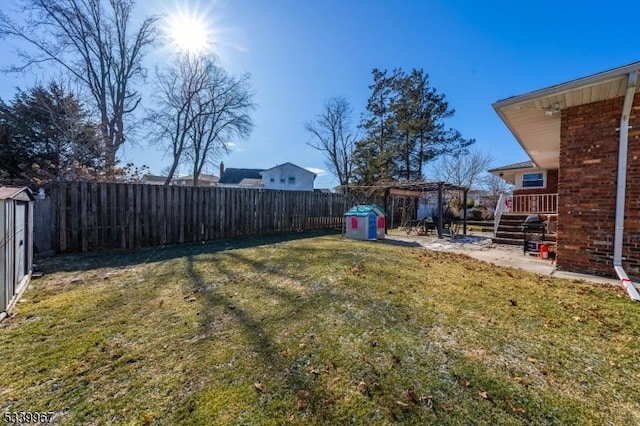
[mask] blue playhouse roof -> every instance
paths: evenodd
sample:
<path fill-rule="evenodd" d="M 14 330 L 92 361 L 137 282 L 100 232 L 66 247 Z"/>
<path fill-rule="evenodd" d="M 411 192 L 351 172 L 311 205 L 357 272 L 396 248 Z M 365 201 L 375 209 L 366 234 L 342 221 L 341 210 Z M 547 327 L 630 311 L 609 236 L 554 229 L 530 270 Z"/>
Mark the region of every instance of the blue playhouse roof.
<path fill-rule="evenodd" d="M 385 216 L 386 214 L 382 208 L 376 204 L 368 204 L 366 205 L 356 205 L 343 214 L 345 216 L 349 216 L 364 217 L 368 216 L 372 212 L 379 216 Z"/>

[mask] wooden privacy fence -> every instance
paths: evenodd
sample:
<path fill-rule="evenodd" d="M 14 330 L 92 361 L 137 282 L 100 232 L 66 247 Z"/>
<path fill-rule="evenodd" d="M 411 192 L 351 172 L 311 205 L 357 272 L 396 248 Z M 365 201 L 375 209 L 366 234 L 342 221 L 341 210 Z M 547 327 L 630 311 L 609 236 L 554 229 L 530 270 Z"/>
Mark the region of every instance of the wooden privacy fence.
<path fill-rule="evenodd" d="M 51 247 L 36 247 L 40 251 L 51 249 L 57 252 L 83 252 L 119 248 L 131 248 L 231 238 L 242 236 L 294 231 L 301 231 L 342 226 L 344 212 L 347 207 L 341 194 L 237 188 L 160 186 L 153 185 L 79 182 L 60 184 L 48 188 L 48 202 L 36 203 L 36 216 L 40 217 L 40 225 L 36 232 L 36 241 L 50 241 Z"/>

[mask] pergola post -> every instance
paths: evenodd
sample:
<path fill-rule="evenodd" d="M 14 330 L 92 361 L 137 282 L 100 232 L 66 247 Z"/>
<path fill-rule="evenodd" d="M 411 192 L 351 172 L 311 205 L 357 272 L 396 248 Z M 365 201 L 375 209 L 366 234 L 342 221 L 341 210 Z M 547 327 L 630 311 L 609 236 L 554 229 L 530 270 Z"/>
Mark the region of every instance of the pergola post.
<path fill-rule="evenodd" d="M 389 213 L 388 206 L 388 200 L 390 191 L 390 187 L 386 187 L 384 193 L 383 208 L 386 213 Z M 385 220 L 385 234 L 388 234 L 389 226 L 389 224 L 387 220 Z M 393 212 L 391 212 L 391 216 L 393 216 Z"/>
<path fill-rule="evenodd" d="M 465 188 L 463 192 L 463 213 L 464 211 L 463 220 L 463 234 L 466 235 L 467 233 L 467 200 L 468 188 Z"/>

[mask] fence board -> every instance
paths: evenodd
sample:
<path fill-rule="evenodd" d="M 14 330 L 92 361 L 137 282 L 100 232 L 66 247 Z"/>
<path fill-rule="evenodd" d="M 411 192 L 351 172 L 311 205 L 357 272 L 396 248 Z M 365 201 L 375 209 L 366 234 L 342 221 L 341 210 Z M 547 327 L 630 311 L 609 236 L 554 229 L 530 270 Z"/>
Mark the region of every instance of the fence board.
<path fill-rule="evenodd" d="M 97 185 L 93 183 L 88 186 L 88 201 L 90 205 L 89 214 L 88 218 L 90 226 L 89 226 L 91 234 L 88 243 L 90 246 L 88 250 L 95 250 L 95 246 L 99 239 L 99 231 L 98 222 L 99 218 L 98 211 Z"/>
<path fill-rule="evenodd" d="M 67 245 L 67 219 L 66 196 L 67 198 L 66 184 L 60 184 L 60 190 L 58 193 L 58 200 L 59 204 L 58 208 L 60 221 L 59 238 L 60 246 L 59 251 L 66 251 L 68 246 Z"/>
<path fill-rule="evenodd" d="M 139 228 L 138 232 L 139 236 L 138 246 L 142 246 L 149 245 L 148 238 L 149 231 L 148 206 L 148 199 L 151 191 L 144 191 L 142 185 L 138 185 L 137 198 L 139 204 L 136 208 L 138 219 Z"/>
<path fill-rule="evenodd" d="M 153 191 L 152 199 L 155 198 L 151 206 L 151 218 L 152 224 L 151 228 L 153 245 L 165 245 L 165 238 L 164 205 L 163 207 L 165 190 L 164 186 L 157 186 Z"/>
<path fill-rule="evenodd" d="M 341 194 L 322 194 L 310 192 L 218 187 L 170 187 L 136 184 L 92 183 L 63 183 L 49 187 L 50 198 L 37 209 L 38 231 L 37 241 L 50 240 L 48 244 L 38 243 L 38 250 L 52 249 L 56 251 L 83 252 L 119 248 L 129 248 L 231 238 L 240 236 L 292 231 L 302 231 L 342 225 L 345 200 Z"/>
<path fill-rule="evenodd" d="M 185 243 L 185 217 L 186 213 L 185 198 L 185 188 L 179 187 L 176 192 L 177 192 L 177 203 L 172 207 L 178 211 L 178 219 L 179 223 L 178 234 L 178 243 Z"/>
<path fill-rule="evenodd" d="M 51 208 L 52 202 L 51 198 L 47 199 L 37 199 L 34 208 L 34 244 L 37 253 L 41 253 L 52 249 L 52 240 L 53 234 L 52 229 L 53 225 Z"/>
<path fill-rule="evenodd" d="M 156 205 L 157 205 L 157 194 L 158 188 L 154 185 L 150 190 L 150 196 L 147 216 L 149 220 L 148 227 L 148 234 L 147 236 L 149 245 L 157 245 L 159 242 L 157 226 L 158 220 Z"/>
<path fill-rule="evenodd" d="M 88 251 L 88 231 L 90 226 L 88 223 L 88 214 L 87 209 L 89 208 L 87 188 L 87 182 L 80 182 L 79 188 L 80 190 L 80 199 L 78 200 L 80 209 L 80 224 L 83 226 L 78 229 L 80 235 L 80 239 L 81 251 L 84 252 Z"/>

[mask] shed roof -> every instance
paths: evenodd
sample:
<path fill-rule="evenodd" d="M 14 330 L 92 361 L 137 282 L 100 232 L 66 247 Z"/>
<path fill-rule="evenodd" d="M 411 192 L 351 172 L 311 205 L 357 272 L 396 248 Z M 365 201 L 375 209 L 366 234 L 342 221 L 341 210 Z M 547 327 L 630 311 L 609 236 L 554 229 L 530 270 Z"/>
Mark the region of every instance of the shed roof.
<path fill-rule="evenodd" d="M 143 177 L 143 182 L 149 184 L 164 184 L 167 178 L 166 176 L 162 176 L 149 174 L 145 174 Z"/>
<path fill-rule="evenodd" d="M 368 204 L 364 205 L 356 205 L 343 214 L 346 216 L 350 216 L 363 217 L 367 216 L 371 213 L 375 213 L 378 216 L 385 216 L 386 214 L 382 208 L 376 204 Z"/>
<path fill-rule="evenodd" d="M 199 177 L 199 181 L 202 182 L 212 182 L 216 183 L 220 180 L 219 179 L 218 177 L 214 175 L 204 174 L 200 174 Z M 189 175 L 185 176 L 179 177 L 172 179 L 175 181 L 187 181 L 185 182 L 193 181 L 194 175 Z"/>
<path fill-rule="evenodd" d="M 252 187 L 261 187 L 262 185 L 262 181 L 261 179 L 249 178 L 243 178 L 239 183 L 239 185 L 243 186 Z"/>
<path fill-rule="evenodd" d="M 36 200 L 31 191 L 28 187 L 22 187 L 2 186 L 0 189 L 0 200 L 13 199 L 25 201 Z"/>

